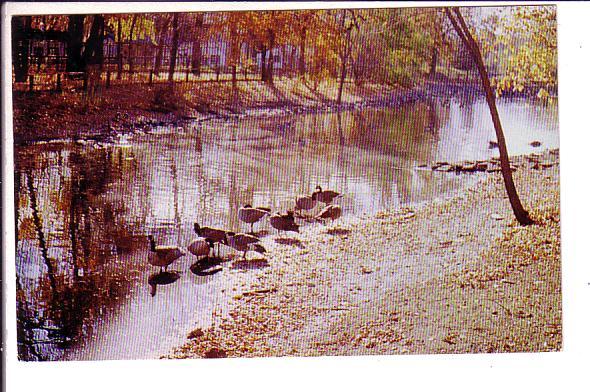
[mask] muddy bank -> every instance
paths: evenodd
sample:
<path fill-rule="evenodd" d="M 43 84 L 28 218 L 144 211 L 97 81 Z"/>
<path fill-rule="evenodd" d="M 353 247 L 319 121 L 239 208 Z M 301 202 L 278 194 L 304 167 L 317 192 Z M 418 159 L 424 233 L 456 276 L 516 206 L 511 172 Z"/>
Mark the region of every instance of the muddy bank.
<path fill-rule="evenodd" d="M 289 240 L 264 239 L 269 267 L 260 271 L 253 281 L 233 287 L 233 304 L 228 316 L 218 318 L 211 329 L 192 331 L 186 344 L 164 356 L 169 358 L 352 355 L 411 353 L 452 353 L 556 351 L 561 349 L 561 285 L 559 181 L 558 150 L 533 156 L 517 157 L 513 161 L 519 168 L 513 175 L 524 204 L 537 223 L 527 227 L 520 227 L 512 216 L 500 173 L 489 173 L 482 182 L 451 199 L 433 202 L 411 210 L 387 211 L 368 218 L 349 219 L 331 226 L 307 225 Z M 551 165 L 538 165 L 539 161 L 555 163 Z"/>
<path fill-rule="evenodd" d="M 172 90 L 165 85 L 114 85 L 91 98 L 86 97 L 81 91 L 73 90 L 60 93 L 41 92 L 33 94 L 22 92 L 13 92 L 14 122 L 14 134 L 15 144 L 25 144 L 30 142 L 65 138 L 107 141 L 115 135 L 137 131 L 148 131 L 152 126 L 175 124 L 180 124 L 186 121 L 205 121 L 210 119 L 246 116 L 263 116 L 284 113 L 294 114 L 336 110 L 348 110 L 370 106 L 394 106 L 424 98 L 423 89 L 405 89 L 398 86 L 376 85 L 367 84 L 361 87 L 346 83 L 340 107 L 336 103 L 336 84 L 328 83 L 315 89 L 297 80 L 284 79 L 275 81 L 274 87 L 257 81 L 238 82 L 238 95 L 234 100 L 230 83 L 177 83 Z"/>

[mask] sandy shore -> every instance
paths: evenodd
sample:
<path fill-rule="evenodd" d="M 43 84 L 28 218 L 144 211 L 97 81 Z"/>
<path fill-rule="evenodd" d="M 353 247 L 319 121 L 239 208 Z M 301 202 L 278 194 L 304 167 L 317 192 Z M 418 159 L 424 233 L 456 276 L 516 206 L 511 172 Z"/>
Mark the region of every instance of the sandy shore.
<path fill-rule="evenodd" d="M 534 156 L 513 158 L 518 169 L 514 174 L 522 201 L 537 224 L 525 227 L 519 226 L 513 217 L 500 173 L 491 173 L 482 181 L 458 196 L 410 209 L 380 213 L 370 218 L 349 219 L 330 225 L 313 224 L 304 226 L 301 233 L 279 241 L 274 236 L 264 237 L 269 267 L 260 270 L 252 280 L 233 288 L 234 295 L 229 314 L 218 316 L 212 328 L 190 332 L 186 344 L 163 357 L 167 358 L 292 356 L 506 352 L 535 351 L 556 351 L 561 349 L 561 282 L 559 180 L 559 152 L 553 151 Z"/>

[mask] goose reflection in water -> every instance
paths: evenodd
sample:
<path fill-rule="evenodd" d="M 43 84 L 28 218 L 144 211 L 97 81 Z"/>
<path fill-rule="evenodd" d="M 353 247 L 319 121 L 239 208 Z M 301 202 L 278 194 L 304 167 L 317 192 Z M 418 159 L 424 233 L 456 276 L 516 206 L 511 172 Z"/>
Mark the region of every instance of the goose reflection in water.
<path fill-rule="evenodd" d="M 190 266 L 190 271 L 194 274 L 198 276 L 207 276 L 215 274 L 221 271 L 223 269 L 220 265 L 223 261 L 223 259 L 216 257 L 207 257 L 196 262 Z"/>
<path fill-rule="evenodd" d="M 166 285 L 171 284 L 175 282 L 180 278 L 180 274 L 176 272 L 165 271 L 150 275 L 148 279 L 148 283 L 150 286 L 150 294 L 152 297 L 156 295 L 157 285 Z"/>

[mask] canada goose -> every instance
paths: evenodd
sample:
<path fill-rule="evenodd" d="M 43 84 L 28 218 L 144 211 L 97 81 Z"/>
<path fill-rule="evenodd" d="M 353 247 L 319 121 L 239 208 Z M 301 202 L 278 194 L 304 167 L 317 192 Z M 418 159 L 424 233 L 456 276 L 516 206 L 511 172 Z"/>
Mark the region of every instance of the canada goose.
<path fill-rule="evenodd" d="M 316 186 L 316 191 L 312 193 L 312 198 L 315 200 L 322 202 L 326 204 L 331 204 L 331 203 L 334 199 L 343 196 L 339 193 L 331 190 L 322 190 L 321 186 L 317 185 L 319 186 Z"/>
<path fill-rule="evenodd" d="M 200 227 L 199 223 L 194 223 L 194 230 L 197 235 L 218 244 L 217 250 L 219 256 L 219 244 L 225 240 L 225 235 L 226 231 L 221 229 L 214 228 L 208 227 Z"/>
<path fill-rule="evenodd" d="M 210 253 L 211 247 L 213 249 L 214 243 L 211 239 L 207 238 L 199 237 L 193 241 L 188 245 L 187 250 L 192 254 L 198 257 L 206 256 L 203 258 L 208 258 Z"/>
<path fill-rule="evenodd" d="M 246 255 L 247 251 L 255 251 L 262 254 L 266 253 L 266 250 L 263 246 L 259 244 L 260 240 L 256 237 L 248 234 L 239 233 L 237 234 L 233 232 L 227 232 L 225 241 L 227 245 L 233 248 L 238 251 L 243 252 L 243 259 L 246 259 Z"/>
<path fill-rule="evenodd" d="M 165 268 L 167 271 L 167 267 L 179 258 L 186 254 L 176 246 L 156 246 L 154 238 L 152 235 L 147 235 L 150 243 L 150 249 L 152 253 L 153 251 L 152 257 L 149 258 L 149 263 L 154 266 L 160 267 L 162 273 Z"/>
<path fill-rule="evenodd" d="M 285 214 L 276 213 L 270 216 L 270 222 L 271 226 L 278 230 L 279 234 L 283 231 L 293 231 L 299 233 L 299 225 L 295 223 L 295 219 L 292 211 L 289 211 Z"/>
<path fill-rule="evenodd" d="M 270 209 L 261 207 L 254 208 L 249 204 L 247 204 L 238 210 L 238 218 L 245 223 L 250 224 L 251 228 L 251 233 L 253 233 L 253 224 L 259 221 L 265 216 L 270 213 Z"/>
<path fill-rule="evenodd" d="M 304 195 L 300 195 L 296 197 L 295 206 L 295 210 L 310 210 L 314 208 L 317 204 L 317 200 L 313 198 L 313 196 Z"/>
<path fill-rule="evenodd" d="M 315 217 L 322 220 L 332 219 L 331 220 L 333 221 L 339 218 L 342 214 L 342 210 L 340 206 L 338 205 L 328 205 Z"/>

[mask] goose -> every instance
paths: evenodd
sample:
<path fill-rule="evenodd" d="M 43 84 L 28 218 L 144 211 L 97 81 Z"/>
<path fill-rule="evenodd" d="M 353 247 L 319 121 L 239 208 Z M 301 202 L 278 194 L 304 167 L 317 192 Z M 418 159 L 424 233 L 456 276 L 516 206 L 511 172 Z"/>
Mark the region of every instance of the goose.
<path fill-rule="evenodd" d="M 342 208 L 338 205 L 328 205 L 315 217 L 318 219 L 325 220 L 330 219 L 333 221 L 339 218 L 342 214 Z"/>
<path fill-rule="evenodd" d="M 334 199 L 343 196 L 339 193 L 331 190 L 322 190 L 322 187 L 318 185 L 316 188 L 315 192 L 313 192 L 312 197 L 315 200 L 322 202 L 326 204 L 331 204 L 331 203 Z"/>
<path fill-rule="evenodd" d="M 296 197 L 295 204 L 295 210 L 299 211 L 302 210 L 310 210 L 314 208 L 317 204 L 317 200 L 312 196 L 304 195 L 300 195 Z"/>
<path fill-rule="evenodd" d="M 265 216 L 270 213 L 270 209 L 262 207 L 254 208 L 248 203 L 238 210 L 238 218 L 242 221 L 250 225 L 251 231 L 249 232 L 253 233 L 253 224 L 259 221 Z"/>
<path fill-rule="evenodd" d="M 152 257 L 149 258 L 149 263 L 154 266 L 160 267 L 160 271 L 167 270 L 167 267 L 179 258 L 186 254 L 176 246 L 156 246 L 154 238 L 152 235 L 147 235 L 150 243 L 150 249 L 152 253 L 153 251 Z"/>
<path fill-rule="evenodd" d="M 238 251 L 243 252 L 243 259 L 247 259 L 246 258 L 247 251 L 255 251 L 262 254 L 266 253 L 266 249 L 261 245 L 259 244 L 260 240 L 256 237 L 248 234 L 239 233 L 237 234 L 233 232 L 227 232 L 225 240 L 226 244 L 231 247 Z"/>
<path fill-rule="evenodd" d="M 200 257 L 208 258 L 210 253 L 211 247 L 213 249 L 214 243 L 211 239 L 207 238 L 199 237 L 190 243 L 187 248 L 188 251 L 195 256 Z"/>
<path fill-rule="evenodd" d="M 214 243 L 221 244 L 225 239 L 225 235 L 226 231 L 221 229 L 214 228 L 208 227 L 200 227 L 199 223 L 194 223 L 194 230 L 197 235 L 203 238 L 211 240 Z M 219 244 L 217 250 L 219 255 Z"/>
<path fill-rule="evenodd" d="M 299 225 L 295 223 L 295 219 L 292 211 L 289 211 L 285 214 L 277 213 L 270 216 L 270 222 L 271 226 L 278 230 L 280 235 L 281 231 L 293 231 L 299 233 Z"/>

